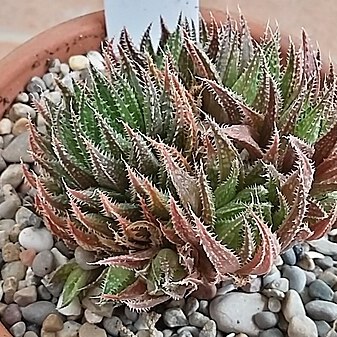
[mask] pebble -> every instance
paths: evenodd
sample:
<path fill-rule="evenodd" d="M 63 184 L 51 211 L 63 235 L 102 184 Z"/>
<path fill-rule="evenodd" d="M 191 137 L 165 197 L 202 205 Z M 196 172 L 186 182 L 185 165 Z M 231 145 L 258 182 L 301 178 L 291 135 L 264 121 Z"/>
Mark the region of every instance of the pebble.
<path fill-rule="evenodd" d="M 58 312 L 66 316 L 78 316 L 80 315 L 82 310 L 80 301 L 79 301 L 78 297 L 75 297 L 68 305 L 61 308 L 60 308 L 62 301 L 62 297 L 59 297 L 58 302 Z"/>
<path fill-rule="evenodd" d="M 54 92 L 47 92 L 43 94 L 43 99 L 44 97 L 47 101 L 51 101 L 53 104 L 57 105 L 61 103 L 62 97 L 61 93 L 57 91 L 52 91 Z M 37 122 L 38 127 L 39 125 L 39 130 L 41 130 L 41 127 L 45 127 L 45 122 L 43 119 L 43 125 L 41 125 L 42 117 L 38 117 L 39 119 Z"/>
<path fill-rule="evenodd" d="M 49 250 L 46 250 L 39 252 L 34 259 L 32 265 L 32 269 L 35 275 L 40 276 L 38 277 L 43 277 L 48 274 L 52 272 L 54 267 L 54 255 Z"/>
<path fill-rule="evenodd" d="M 27 331 L 24 335 L 24 337 L 38 337 L 37 333 L 36 333 L 33 331 Z"/>
<path fill-rule="evenodd" d="M 287 292 L 289 289 L 289 280 L 286 278 L 280 278 L 278 279 L 277 279 L 268 284 L 266 287 L 267 288 L 275 289 L 283 292 Z"/>
<path fill-rule="evenodd" d="M 3 283 L 4 301 L 8 304 L 13 302 L 13 296 L 18 286 L 18 282 L 16 278 L 14 277 L 8 277 L 10 278 L 6 278 Z"/>
<path fill-rule="evenodd" d="M 190 325 L 195 326 L 201 328 L 209 321 L 209 317 L 206 316 L 201 313 L 197 312 L 193 312 L 188 318 L 188 321 Z"/>
<path fill-rule="evenodd" d="M 295 265 L 297 260 L 294 250 L 291 248 L 282 254 L 281 253 L 282 260 L 283 258 L 284 263 L 290 266 L 291 266 Z"/>
<path fill-rule="evenodd" d="M 193 326 L 186 326 L 179 328 L 177 331 L 177 332 L 179 335 L 183 333 L 183 332 L 187 332 L 187 331 L 194 337 L 198 337 L 199 335 L 199 329 L 197 327 Z M 171 329 L 170 331 L 172 331 Z"/>
<path fill-rule="evenodd" d="M 2 316 L 2 321 L 9 326 L 11 326 L 20 321 L 21 321 L 22 316 L 21 311 L 18 305 L 13 303 L 10 303 L 5 309 Z"/>
<path fill-rule="evenodd" d="M 33 120 L 36 116 L 36 114 L 35 109 L 28 105 L 23 103 L 17 103 L 13 104 L 9 111 L 9 119 L 13 122 L 23 117 L 27 118 L 30 116 Z"/>
<path fill-rule="evenodd" d="M 280 329 L 276 328 L 271 328 L 273 329 L 270 329 L 263 331 L 259 334 L 259 337 L 284 337 L 284 335 Z"/>
<path fill-rule="evenodd" d="M 45 319 L 42 324 L 42 327 L 44 331 L 49 332 L 55 332 L 59 331 L 63 329 L 63 321 L 59 314 L 49 314 Z"/>
<path fill-rule="evenodd" d="M 18 261 L 20 258 L 20 249 L 18 245 L 11 242 L 7 242 L 2 248 L 2 257 L 4 262 L 9 262 Z"/>
<path fill-rule="evenodd" d="M 313 281 L 308 288 L 309 294 L 312 298 L 316 298 L 329 301 L 332 301 L 334 294 L 333 290 L 324 282 L 322 280 L 318 279 L 318 280 Z"/>
<path fill-rule="evenodd" d="M 91 265 L 87 263 L 96 262 L 97 260 L 94 252 L 87 251 L 82 248 L 83 247 L 77 246 L 74 253 L 75 259 L 77 263 L 82 269 L 87 270 L 91 270 L 96 269 L 100 266 L 95 265 Z"/>
<path fill-rule="evenodd" d="M 25 207 L 20 207 L 16 213 L 15 216 L 15 220 L 17 224 L 19 224 L 21 229 L 22 229 L 29 226 L 39 227 L 41 225 L 42 219 L 29 209 Z"/>
<path fill-rule="evenodd" d="M 29 97 L 27 93 L 26 92 L 22 92 L 17 95 L 15 100 L 17 101 L 15 102 L 28 103 L 29 101 Z"/>
<path fill-rule="evenodd" d="M 84 316 L 87 322 L 93 324 L 100 323 L 102 321 L 103 317 L 94 313 L 93 314 L 90 310 L 86 309 L 84 312 Z"/>
<path fill-rule="evenodd" d="M 294 316 L 290 321 L 287 329 L 288 337 L 318 337 L 318 334 L 316 326 L 314 322 L 309 318 L 305 316 Z"/>
<path fill-rule="evenodd" d="M 328 322 L 330 322 L 336 319 L 337 319 L 337 304 L 334 303 L 321 300 L 313 300 L 305 305 L 306 312 L 309 317 L 315 320 L 324 320 Z"/>
<path fill-rule="evenodd" d="M 311 271 L 305 271 L 306 279 L 306 286 L 310 285 L 316 278 L 316 275 Z"/>
<path fill-rule="evenodd" d="M 29 120 L 27 118 L 23 117 L 19 119 L 14 123 L 12 130 L 12 134 L 15 136 L 17 136 L 27 131 L 28 129 Z"/>
<path fill-rule="evenodd" d="M 23 175 L 22 168 L 21 164 L 10 164 L 1 174 L 0 179 L 0 183 L 2 186 L 6 184 L 10 184 L 13 188 L 16 188 L 22 183 L 23 179 Z"/>
<path fill-rule="evenodd" d="M 66 63 L 62 63 L 60 66 L 60 71 L 64 76 L 68 74 L 70 72 L 70 68 L 68 64 Z"/>
<path fill-rule="evenodd" d="M 216 323 L 212 320 L 208 320 L 208 322 L 206 322 L 199 334 L 199 337 L 216 337 L 217 333 L 217 328 Z"/>
<path fill-rule="evenodd" d="M 267 311 L 262 311 L 264 312 L 260 312 L 255 315 L 254 316 L 254 320 L 258 327 L 264 330 L 275 327 L 277 325 L 278 321 L 278 315 L 274 313 Z"/>
<path fill-rule="evenodd" d="M 83 55 L 74 55 L 69 58 L 68 63 L 70 68 L 75 71 L 77 70 L 81 70 L 85 69 L 89 67 L 89 59 Z"/>
<path fill-rule="evenodd" d="M 6 278 L 14 276 L 17 280 L 21 280 L 25 278 L 27 267 L 23 265 L 21 261 L 15 261 L 7 263 L 6 263 L 1 270 L 1 273 L 2 279 L 6 279 Z"/>
<path fill-rule="evenodd" d="M 305 309 L 300 296 L 295 290 L 289 290 L 286 295 L 284 300 L 282 304 L 282 312 L 287 322 L 288 321 L 289 322 L 292 317 L 297 316 L 305 315 Z"/>
<path fill-rule="evenodd" d="M 36 93 L 41 93 L 45 91 L 47 89 L 46 85 L 43 80 L 39 77 L 38 76 L 34 76 L 28 84 L 26 88 L 27 91 L 31 93 L 38 92 Z"/>
<path fill-rule="evenodd" d="M 182 309 L 180 308 L 169 308 L 164 312 L 163 317 L 164 322 L 166 326 L 171 328 L 174 327 L 179 327 L 188 325 L 188 321 Z"/>
<path fill-rule="evenodd" d="M 283 277 L 287 278 L 289 281 L 289 288 L 292 289 L 297 290 L 295 291 L 300 292 L 305 288 L 306 282 L 306 276 L 303 270 L 297 266 L 289 266 L 285 265 L 282 270 L 283 273 Z"/>
<path fill-rule="evenodd" d="M 256 325 L 252 317 L 259 312 L 266 310 L 267 306 L 267 298 L 259 293 L 241 293 L 229 293 L 223 296 L 216 297 L 210 304 L 210 316 L 217 324 L 219 330 L 226 333 L 235 332 L 239 333 L 241 332 L 253 337 L 258 336 L 260 330 Z M 241 309 L 245 307 L 245 311 Z M 232 308 L 229 311 L 228 308 Z"/>
<path fill-rule="evenodd" d="M 26 287 L 19 290 L 15 292 L 14 297 L 13 296 L 14 302 L 15 302 L 22 307 L 26 306 L 32 303 L 36 302 L 37 298 L 37 291 L 35 286 L 33 285 Z"/>
<path fill-rule="evenodd" d="M 184 311 L 187 317 L 194 313 L 195 312 L 199 309 L 199 302 L 195 297 L 191 296 L 192 297 L 187 298 L 184 309 Z"/>
<path fill-rule="evenodd" d="M 276 298 L 272 297 L 268 299 L 268 308 L 271 312 L 275 313 L 279 313 L 277 312 L 281 311 L 282 306 L 281 301 Z"/>
<path fill-rule="evenodd" d="M 116 316 L 112 316 L 111 318 L 104 318 L 103 321 L 103 326 L 104 328 L 108 333 L 109 334 L 115 337 L 117 337 L 119 333 L 120 329 L 119 328 L 122 324 L 122 322 L 120 318 Z"/>
<path fill-rule="evenodd" d="M 26 330 L 26 326 L 24 322 L 20 321 L 20 322 L 15 323 L 9 330 L 14 337 L 23 337 L 24 335 Z"/>
<path fill-rule="evenodd" d="M 51 72 L 44 74 L 42 78 L 46 86 L 47 87 L 51 90 L 54 90 L 56 86 L 55 77 L 55 75 Z"/>
<path fill-rule="evenodd" d="M 336 254 L 337 250 L 337 243 L 332 242 L 326 239 L 326 238 L 322 238 L 318 240 L 313 240 L 308 242 L 311 247 L 315 248 L 315 250 L 316 250 L 324 255 L 327 255 L 332 256 Z"/>
<path fill-rule="evenodd" d="M 29 228 L 24 228 L 20 233 L 18 238 L 19 242 L 24 248 L 29 249 L 29 248 L 33 249 L 37 252 L 40 252 L 46 250 L 50 250 L 53 246 L 53 238 L 50 232 L 45 228 L 41 228 L 27 227 Z"/>
<path fill-rule="evenodd" d="M 21 205 L 21 200 L 17 194 L 15 190 L 10 184 L 7 184 L 2 186 L 2 190 L 4 197 L 5 201 L 3 201 L 0 205 L 0 219 L 10 219 L 14 217 L 15 213 L 17 210 Z"/>
<path fill-rule="evenodd" d="M 315 324 L 318 332 L 318 336 L 323 337 L 323 336 L 327 336 L 327 333 L 331 330 L 331 326 L 326 322 L 324 321 L 314 321 Z"/>
<path fill-rule="evenodd" d="M 242 288 L 243 291 L 253 293 L 259 292 L 261 289 L 262 283 L 262 279 L 261 277 L 257 277 L 255 278 L 254 278 L 244 286 Z"/>
<path fill-rule="evenodd" d="M 56 309 L 55 304 L 47 301 L 38 301 L 29 305 L 21 309 L 24 319 L 31 323 L 37 324 L 37 325 L 41 326 L 43 322 L 49 314 L 54 313 L 55 313 Z"/>
<path fill-rule="evenodd" d="M 2 153 L 2 156 L 7 162 L 12 163 L 19 163 L 22 161 L 21 160 L 26 163 L 33 163 L 33 159 L 29 153 L 28 148 L 29 150 L 29 132 L 27 131 L 15 137 L 4 149 Z"/>
<path fill-rule="evenodd" d="M 136 322 L 139 316 L 140 315 L 136 312 L 131 310 L 126 306 L 125 305 L 124 313 L 127 319 L 128 319 L 133 322 Z M 192 296 L 191 298 L 193 298 Z"/>
<path fill-rule="evenodd" d="M 306 255 L 304 255 L 301 260 L 297 263 L 298 266 L 307 271 L 311 271 L 315 269 L 315 264 L 313 260 L 310 256 Z"/>
<path fill-rule="evenodd" d="M 328 268 L 329 268 L 333 267 L 334 263 L 334 261 L 331 256 L 325 256 L 324 258 L 320 259 L 318 259 L 315 261 L 316 265 L 320 267 L 324 270 Z"/>
<path fill-rule="evenodd" d="M 0 121 L 0 135 L 3 135 L 10 134 L 12 130 L 12 121 L 10 119 L 6 118 L 2 118 Z"/>
<path fill-rule="evenodd" d="M 56 337 L 78 337 L 79 330 L 81 326 L 82 325 L 74 321 L 66 321 L 65 323 L 64 321 L 63 329 L 59 331 L 56 333 Z"/>
<path fill-rule="evenodd" d="M 34 249 L 30 248 L 25 250 L 24 250 L 20 252 L 20 259 L 22 263 L 26 266 L 31 266 L 36 255 L 36 251 Z"/>
<path fill-rule="evenodd" d="M 276 266 L 273 266 L 269 273 L 267 275 L 263 276 L 262 281 L 263 286 L 265 286 L 275 280 L 279 280 L 277 279 L 281 278 L 281 274 L 279 270 L 278 270 Z"/>
<path fill-rule="evenodd" d="M 79 337 L 94 337 L 92 336 L 99 337 L 107 337 L 107 334 L 105 330 L 95 325 L 89 323 L 85 323 L 80 327 L 79 332 Z"/>
<path fill-rule="evenodd" d="M 1 230 L 3 231 L 0 231 L 0 248 L 2 249 L 9 240 L 9 233 L 5 231 Z"/>

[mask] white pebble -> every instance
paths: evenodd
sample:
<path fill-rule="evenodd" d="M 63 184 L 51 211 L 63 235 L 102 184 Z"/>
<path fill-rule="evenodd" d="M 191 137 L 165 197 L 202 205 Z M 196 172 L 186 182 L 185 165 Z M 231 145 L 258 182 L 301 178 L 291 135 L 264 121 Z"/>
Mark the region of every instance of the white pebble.
<path fill-rule="evenodd" d="M 104 60 L 101 54 L 97 51 L 90 51 L 87 53 L 87 57 L 92 65 L 96 68 L 101 71 L 105 71 Z"/>
<path fill-rule="evenodd" d="M 3 135 L 10 134 L 12 129 L 12 123 L 10 119 L 6 118 L 2 118 L 0 121 L 0 135 Z"/>
<path fill-rule="evenodd" d="M 75 297 L 67 306 L 60 308 L 61 305 L 63 300 L 63 296 L 61 295 L 59 298 L 58 302 L 57 307 L 58 312 L 66 316 L 77 316 L 81 314 L 81 305 L 79 300 L 78 297 Z"/>
<path fill-rule="evenodd" d="M 314 251 L 308 251 L 310 252 L 305 252 L 305 255 L 312 259 L 323 259 L 325 256 L 321 253 Z"/>
<path fill-rule="evenodd" d="M 42 228 L 28 227 L 29 228 L 24 228 L 20 233 L 18 238 L 20 245 L 27 249 L 31 248 L 35 250 L 36 252 L 40 252 L 44 250 L 50 250 L 53 246 L 53 238 L 51 234 L 46 228 Z"/>
<path fill-rule="evenodd" d="M 89 60 L 86 56 L 82 55 L 74 55 L 69 58 L 68 63 L 71 69 L 74 70 L 81 70 L 85 69 L 89 67 Z"/>

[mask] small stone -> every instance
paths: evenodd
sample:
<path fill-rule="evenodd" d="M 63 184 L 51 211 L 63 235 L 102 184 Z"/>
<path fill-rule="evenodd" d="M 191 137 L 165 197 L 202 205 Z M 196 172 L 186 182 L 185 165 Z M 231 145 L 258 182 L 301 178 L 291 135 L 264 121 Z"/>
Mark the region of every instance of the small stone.
<path fill-rule="evenodd" d="M 29 226 L 39 227 L 41 225 L 42 219 L 29 209 L 25 207 L 20 207 L 16 213 L 15 216 L 15 221 L 20 225 L 21 229 L 25 228 Z"/>
<path fill-rule="evenodd" d="M 289 337 L 318 337 L 318 334 L 316 326 L 314 322 L 309 318 L 305 316 L 295 316 L 290 320 L 287 331 Z"/>
<path fill-rule="evenodd" d="M 279 290 L 275 289 L 264 289 L 262 292 L 263 294 L 269 298 L 272 297 L 274 297 L 281 300 L 284 299 L 285 295 L 285 293 Z"/>
<path fill-rule="evenodd" d="M 254 317 L 254 320 L 258 327 L 262 329 L 263 330 L 265 330 L 276 326 L 278 322 L 278 316 L 274 313 L 267 311 L 257 313 Z"/>
<path fill-rule="evenodd" d="M 294 290 L 289 290 L 286 295 L 284 300 L 282 304 L 282 312 L 287 322 L 289 322 L 292 317 L 297 316 L 303 316 L 306 314 L 305 311 L 300 295 Z"/>
<path fill-rule="evenodd" d="M 1 143 L 2 138 L 3 139 L 0 135 L 0 172 L 2 172 L 7 168 L 7 164 L 3 158 L 2 155 L 3 149 L 2 149 L 3 147 Z"/>
<path fill-rule="evenodd" d="M 276 298 L 272 297 L 268 299 L 268 308 L 271 312 L 276 313 L 280 312 L 282 307 L 282 305 L 280 301 Z"/>
<path fill-rule="evenodd" d="M 105 62 L 103 56 L 97 51 L 89 51 L 86 56 L 92 65 L 97 69 L 101 71 L 104 71 L 105 67 Z"/>
<path fill-rule="evenodd" d="M 58 105 L 60 104 L 62 100 L 62 96 L 60 92 L 56 91 L 51 91 L 53 92 L 47 92 L 42 95 L 42 97 L 48 101 L 52 102 L 53 104 Z M 44 120 L 44 124 L 41 124 L 41 116 L 40 118 L 38 114 L 39 121 L 38 119 L 37 124 L 40 130 L 41 127 L 45 128 L 46 124 Z"/>
<path fill-rule="evenodd" d="M 136 322 L 139 316 L 137 312 L 131 310 L 126 306 L 125 305 L 124 313 L 127 319 L 128 319 L 133 322 Z"/>
<path fill-rule="evenodd" d="M 325 256 L 322 254 L 318 252 L 314 251 L 311 250 L 311 251 L 306 252 L 303 254 L 313 259 L 323 259 Z"/>
<path fill-rule="evenodd" d="M 329 301 L 332 301 L 334 294 L 333 290 L 324 282 L 321 280 L 319 279 L 312 282 L 309 287 L 309 294 L 311 298 L 316 298 Z"/>
<path fill-rule="evenodd" d="M 14 297 L 14 302 L 15 302 L 22 307 L 26 306 L 32 303 L 36 302 L 37 298 L 37 291 L 35 286 L 33 285 L 26 287 L 19 290 L 15 292 Z"/>
<path fill-rule="evenodd" d="M 22 316 L 21 311 L 18 305 L 13 303 L 11 304 L 9 304 L 5 309 L 2 316 L 2 320 L 6 325 L 11 326 L 20 321 L 21 321 Z"/>
<path fill-rule="evenodd" d="M 297 292 L 301 292 L 304 288 L 306 284 L 306 276 L 303 270 L 300 268 L 296 266 L 284 266 L 282 271 L 283 273 L 283 277 L 287 278 L 289 281 L 289 288 L 292 289 L 296 290 Z"/>
<path fill-rule="evenodd" d="M 276 289 L 283 292 L 287 292 L 289 289 L 289 280 L 286 278 L 280 278 L 273 281 L 266 286 L 266 288 L 275 289 Z"/>
<path fill-rule="evenodd" d="M 25 278 L 26 272 L 27 267 L 23 265 L 21 261 L 14 261 L 6 264 L 5 264 L 1 270 L 1 273 L 2 279 L 6 279 L 6 278 L 14 276 L 17 280 L 21 280 Z"/>
<path fill-rule="evenodd" d="M 327 333 L 331 330 L 331 326 L 326 322 L 324 321 L 314 321 L 315 324 L 318 332 L 318 336 L 323 337 L 323 336 L 327 336 Z"/>
<path fill-rule="evenodd" d="M 55 77 L 56 76 L 52 73 L 51 72 L 44 74 L 42 78 L 45 83 L 46 87 L 47 87 L 51 90 L 54 90 L 56 86 Z"/>
<path fill-rule="evenodd" d="M 315 264 L 312 258 L 311 259 L 308 255 L 304 255 L 300 261 L 298 261 L 297 265 L 303 269 L 309 271 L 311 271 L 315 269 Z"/>
<path fill-rule="evenodd" d="M 57 248 L 53 247 L 51 250 L 51 254 L 52 253 L 54 257 L 55 267 L 57 267 L 61 266 L 65 264 L 69 261 L 67 257 L 62 254 Z"/>
<path fill-rule="evenodd" d="M 87 322 L 93 324 L 100 323 L 102 321 L 103 317 L 92 312 L 90 310 L 86 309 L 84 312 L 84 316 Z"/>
<path fill-rule="evenodd" d="M 82 269 L 87 270 L 91 270 L 96 269 L 100 266 L 96 265 L 91 265 L 87 263 L 96 262 L 97 260 L 94 252 L 87 251 L 82 248 L 83 247 L 77 246 L 74 253 L 75 259 L 77 263 Z"/>
<path fill-rule="evenodd" d="M 304 305 L 312 300 L 312 298 L 309 294 L 309 291 L 307 287 L 303 289 L 302 292 L 299 293 L 302 301 Z"/>
<path fill-rule="evenodd" d="M 41 284 L 41 285 L 38 286 L 37 290 L 38 296 L 40 300 L 47 300 L 47 301 L 51 299 L 52 296 L 45 286 Z"/>
<path fill-rule="evenodd" d="M 103 325 L 104 329 L 108 332 L 108 334 L 113 336 L 116 337 L 119 335 L 120 327 L 122 324 L 122 322 L 120 318 L 116 316 L 112 316 L 111 318 L 104 318 L 103 321 Z"/>
<path fill-rule="evenodd" d="M 78 337 L 79 330 L 81 326 L 82 325 L 74 321 L 66 321 L 63 326 L 63 329 L 57 332 L 56 333 L 56 337 Z"/>
<path fill-rule="evenodd" d="M 27 91 L 31 93 L 36 93 L 34 92 L 40 93 L 44 92 L 47 89 L 45 84 L 43 80 L 39 77 L 38 76 L 34 76 L 28 84 L 26 88 Z"/>
<path fill-rule="evenodd" d="M 63 329 L 63 321 L 59 314 L 49 314 L 45 319 L 43 322 L 42 327 L 44 331 L 49 332 L 55 332 L 59 331 Z"/>
<path fill-rule="evenodd" d="M 258 336 L 260 330 L 256 325 L 253 319 L 254 315 L 267 309 L 267 298 L 259 293 L 242 293 L 239 292 L 235 293 L 229 293 L 223 296 L 216 297 L 210 304 L 210 316 L 217 324 L 218 330 L 227 333 L 233 332 L 240 333 L 245 333 L 252 337 Z"/>
<path fill-rule="evenodd" d="M 29 115 L 33 120 L 36 116 L 36 114 L 35 109 L 30 106 L 26 104 L 20 103 L 14 103 L 9 111 L 9 119 L 13 122 L 23 117 L 28 118 L 29 118 Z"/>
<path fill-rule="evenodd" d="M 2 249 L 2 257 L 4 262 L 9 262 L 18 261 L 20 258 L 20 249 L 18 245 L 11 242 L 9 242 L 5 244 Z"/>
<path fill-rule="evenodd" d="M 12 219 L 4 219 L 0 220 L 0 231 L 4 231 L 8 233 L 10 232 L 11 228 L 15 225 L 15 221 Z"/>
<path fill-rule="evenodd" d="M 216 323 L 212 320 L 208 320 L 204 326 L 203 327 L 199 334 L 199 337 L 216 337 L 217 332 L 217 328 Z"/>
<path fill-rule="evenodd" d="M 308 242 L 310 246 L 316 249 L 316 250 L 324 255 L 327 255 L 332 256 L 336 254 L 337 248 L 337 243 L 330 241 L 325 238 L 322 238 L 318 240 L 313 240 Z"/>
<path fill-rule="evenodd" d="M 165 329 L 161 332 L 163 333 L 163 337 L 171 337 L 173 333 L 173 331 L 169 329 Z M 179 334 L 179 330 L 181 329 L 178 329 L 177 333 Z M 198 336 L 199 332 L 199 331 L 198 329 L 198 333 L 196 337 Z"/>
<path fill-rule="evenodd" d="M 4 280 L 2 288 L 5 295 L 5 302 L 8 304 L 13 302 L 13 298 L 14 294 L 18 288 L 18 281 L 15 277 L 11 276 L 13 277 L 9 277 Z"/>
<path fill-rule="evenodd" d="M 179 327 L 188 325 L 188 321 L 184 313 L 181 308 L 169 308 L 164 312 L 163 317 L 164 322 L 166 326 L 171 328 L 174 327 Z"/>
<path fill-rule="evenodd" d="M 93 324 L 88 323 L 84 323 L 80 328 L 79 333 L 79 337 L 93 337 L 91 336 L 100 337 L 107 337 L 106 331 Z"/>
<path fill-rule="evenodd" d="M 316 275 L 311 271 L 305 271 L 306 279 L 306 286 L 310 285 L 316 278 Z"/>
<path fill-rule="evenodd" d="M 334 263 L 334 261 L 331 256 L 325 256 L 324 258 L 320 259 L 318 259 L 315 261 L 317 266 L 321 267 L 323 270 L 327 270 L 325 269 L 333 267 Z"/>
<path fill-rule="evenodd" d="M 17 194 L 14 188 L 10 184 L 6 184 L 2 186 L 2 190 L 5 201 L 3 201 L 0 205 L 0 219 L 4 218 L 7 219 L 11 219 L 15 214 L 17 210 L 21 205 L 21 200 L 19 196 Z"/>
<path fill-rule="evenodd" d="M 23 117 L 19 119 L 14 123 L 12 130 L 12 134 L 16 136 L 17 136 L 27 131 L 28 129 L 29 121 L 27 118 Z"/>
<path fill-rule="evenodd" d="M 29 101 L 29 97 L 27 93 L 26 92 L 22 92 L 18 94 L 15 100 L 17 101 L 15 102 L 28 103 Z"/>
<path fill-rule="evenodd" d="M 53 239 L 51 233 L 45 228 L 41 228 L 27 227 L 29 228 L 25 228 L 21 231 L 18 239 L 20 244 L 25 248 L 27 249 L 31 248 L 35 250 L 36 252 L 40 252 L 46 250 L 50 250 L 53 246 Z"/>
<path fill-rule="evenodd" d="M 29 150 L 29 132 L 27 131 L 17 136 L 10 142 L 8 146 L 5 147 L 2 153 L 2 156 L 7 162 L 12 163 L 19 163 L 22 161 L 21 160 L 26 163 L 33 163 L 33 159 L 28 150 Z"/>
<path fill-rule="evenodd" d="M 16 188 L 22 183 L 23 179 L 23 173 L 21 164 L 11 164 L 3 171 L 0 177 L 0 183 L 2 186 L 6 184 L 10 184 L 12 187 Z"/>
<path fill-rule="evenodd" d="M 39 252 L 34 259 L 32 266 L 32 269 L 36 276 L 43 277 L 48 274 L 53 270 L 54 264 L 54 256 L 49 250 L 46 250 Z"/>
<path fill-rule="evenodd" d="M 0 135 L 3 135 L 10 134 L 12 130 L 12 121 L 10 119 L 6 118 L 2 118 L 0 121 Z"/>
<path fill-rule="evenodd" d="M 282 277 L 281 276 L 280 272 L 277 268 L 276 266 L 273 266 L 269 273 L 267 275 L 263 276 L 262 281 L 263 286 L 265 286 L 275 280 L 277 280 Z"/>
<path fill-rule="evenodd" d="M 193 326 L 201 328 L 210 320 L 209 317 L 206 316 L 198 312 L 193 312 L 188 318 L 189 324 Z"/>
<path fill-rule="evenodd" d="M 0 247 L 1 249 L 7 244 L 9 240 L 9 236 L 8 232 L 1 230 L 0 233 Z"/>
<path fill-rule="evenodd" d="M 31 323 L 37 324 L 37 325 L 41 326 L 43 322 L 49 314 L 54 313 L 56 313 L 56 309 L 55 304 L 52 303 L 47 301 L 37 301 L 21 309 L 24 319 Z"/>
<path fill-rule="evenodd" d="M 25 323 L 21 321 L 14 324 L 9 330 L 14 337 L 23 337 L 25 333 L 26 329 L 26 327 Z"/>
<path fill-rule="evenodd" d="M 192 296 L 187 299 L 185 304 L 184 311 L 187 317 L 189 316 L 198 310 L 199 306 L 199 301 L 194 297 Z"/>
<path fill-rule="evenodd" d="M 68 74 L 69 74 L 70 70 L 70 68 L 68 64 L 66 63 L 62 63 L 60 66 L 60 71 L 64 76 Z"/>
<path fill-rule="evenodd" d="M 88 58 L 83 55 L 73 55 L 75 56 L 71 56 L 68 61 L 69 67 L 73 70 L 81 70 L 85 69 L 89 67 L 89 62 Z"/>
<path fill-rule="evenodd" d="M 224 295 L 232 291 L 236 288 L 232 282 L 232 280 L 228 281 L 230 282 L 223 282 L 222 286 L 217 290 L 217 296 Z"/>
<path fill-rule="evenodd" d="M 257 277 L 255 278 L 254 278 L 248 283 L 242 287 L 242 290 L 246 292 L 253 293 L 259 292 L 261 289 L 262 281 L 261 277 Z"/>
<path fill-rule="evenodd" d="M 290 266 L 291 266 L 295 265 L 297 260 L 296 257 L 294 250 L 291 248 L 289 249 L 281 255 L 282 259 L 283 259 L 284 263 Z"/>
<path fill-rule="evenodd" d="M 181 336 L 183 332 L 188 332 L 194 337 L 198 337 L 199 335 L 199 329 L 197 327 L 193 326 L 186 326 L 179 328 L 177 331 L 178 335 L 180 335 Z"/>
<path fill-rule="evenodd" d="M 306 312 L 309 317 L 315 320 L 324 320 L 328 322 L 330 322 L 336 319 L 337 319 L 337 304 L 334 303 L 321 300 L 313 300 L 305 305 Z"/>
<path fill-rule="evenodd" d="M 36 255 L 36 251 L 34 249 L 30 248 L 25 250 L 24 249 L 21 253 L 20 251 L 20 259 L 22 263 L 26 266 L 31 266 Z"/>

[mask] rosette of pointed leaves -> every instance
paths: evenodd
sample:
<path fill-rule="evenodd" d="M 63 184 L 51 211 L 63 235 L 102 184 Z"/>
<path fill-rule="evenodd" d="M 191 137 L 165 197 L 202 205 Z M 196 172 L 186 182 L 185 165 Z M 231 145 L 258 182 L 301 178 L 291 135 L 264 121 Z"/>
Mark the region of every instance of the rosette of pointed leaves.
<path fill-rule="evenodd" d="M 201 20 L 200 39 L 196 37 L 194 28 L 181 20 L 176 30 L 170 34 L 163 23 L 158 51 L 153 51 L 148 29 L 137 49 L 124 29 L 116 49 L 111 42 L 103 51 L 106 62 L 105 74 L 92 68 L 90 82 L 75 84 L 74 93 L 60 85 L 64 95 L 63 103 L 55 107 L 52 103 L 36 105 L 47 121 L 47 133 L 41 133 L 31 124 L 31 150 L 41 172 L 38 177 L 24 167 L 25 178 L 36 188 L 36 204 L 50 230 L 72 248 L 79 246 L 96 253 L 100 272 L 101 298 L 126 304 L 136 310 L 146 309 L 171 298 L 180 299 L 200 287 L 215 284 L 231 276 L 240 284 L 248 280 L 251 275 L 261 275 L 268 272 L 279 253 L 304 240 L 320 238 L 333 226 L 336 220 L 336 196 L 337 172 L 334 165 L 336 159 L 337 125 L 334 119 L 336 104 L 336 81 L 332 66 L 328 75 L 321 79 L 319 52 L 312 51 L 304 32 L 299 50 L 290 42 L 286 59 L 280 57 L 280 35 L 268 28 L 260 42 L 253 39 L 243 17 L 236 23 L 229 16 L 227 22 L 220 24 L 214 21 L 208 26 Z M 63 295 L 65 305 L 91 284 L 99 272 L 91 273 L 73 264 L 58 271 L 54 279 L 66 279 Z"/>

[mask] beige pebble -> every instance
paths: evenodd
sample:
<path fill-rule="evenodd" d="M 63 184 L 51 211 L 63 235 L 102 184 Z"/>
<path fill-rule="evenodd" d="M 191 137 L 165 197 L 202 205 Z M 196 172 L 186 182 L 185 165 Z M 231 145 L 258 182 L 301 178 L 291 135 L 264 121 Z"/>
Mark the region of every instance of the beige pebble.
<path fill-rule="evenodd" d="M 2 118 L 0 121 L 0 135 L 3 135 L 10 134 L 12 129 L 12 123 L 10 119 L 6 118 Z"/>
<path fill-rule="evenodd" d="M 29 121 L 27 118 L 23 117 L 19 119 L 14 123 L 12 130 L 12 134 L 13 134 L 16 136 L 23 133 L 28 130 L 28 127 Z"/>
<path fill-rule="evenodd" d="M 63 321 L 59 314 L 51 314 L 47 316 L 42 325 L 42 328 L 47 332 L 55 332 L 59 331 L 63 329 Z"/>
<path fill-rule="evenodd" d="M 69 58 L 68 63 L 71 69 L 75 71 L 77 70 L 81 70 L 85 69 L 89 67 L 89 62 L 88 58 L 83 55 L 74 55 Z"/>

